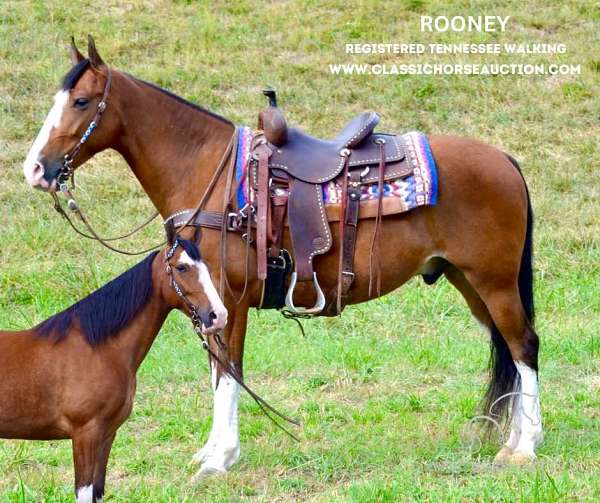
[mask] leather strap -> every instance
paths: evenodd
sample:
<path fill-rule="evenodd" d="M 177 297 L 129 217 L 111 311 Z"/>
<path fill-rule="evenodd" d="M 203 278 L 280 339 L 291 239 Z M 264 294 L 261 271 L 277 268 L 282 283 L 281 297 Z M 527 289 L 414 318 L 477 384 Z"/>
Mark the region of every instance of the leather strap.
<path fill-rule="evenodd" d="M 164 225 L 172 221 L 173 225 L 178 228 L 186 224 L 190 226 L 199 226 L 217 230 L 221 230 L 223 225 L 223 213 L 216 211 L 209 211 L 205 210 L 197 213 L 193 216 L 195 209 L 188 209 L 177 212 L 164 221 Z"/>
<path fill-rule="evenodd" d="M 353 268 L 361 192 L 360 189 L 360 173 L 355 171 L 348 173 L 348 161 L 345 168 L 342 186 L 342 215 L 340 219 L 340 254 L 338 276 L 338 282 L 336 296 L 336 314 L 341 314 L 346 303 L 350 288 L 354 281 L 354 268 Z"/>
<path fill-rule="evenodd" d="M 272 237 L 271 245 L 269 249 L 269 257 L 274 258 L 279 258 L 283 243 L 284 223 L 288 200 L 288 193 L 285 189 L 281 194 L 271 195 L 272 207 L 271 227 Z"/>
<path fill-rule="evenodd" d="M 264 281 L 267 276 L 267 241 L 268 209 L 270 204 L 269 175 L 269 157 L 272 152 L 265 143 L 261 143 L 255 148 L 254 153 L 258 159 L 258 167 L 257 210 L 257 271 L 258 279 Z"/>
<path fill-rule="evenodd" d="M 369 290 L 368 294 L 370 298 L 373 291 L 373 262 L 375 262 L 376 282 L 375 284 L 377 297 L 381 295 L 381 264 L 380 266 L 381 222 L 382 208 L 384 185 L 384 177 L 386 161 L 385 156 L 385 139 L 376 139 L 380 149 L 380 158 L 378 180 L 378 202 L 377 213 L 374 232 L 371 243 L 370 251 L 369 274 Z"/>

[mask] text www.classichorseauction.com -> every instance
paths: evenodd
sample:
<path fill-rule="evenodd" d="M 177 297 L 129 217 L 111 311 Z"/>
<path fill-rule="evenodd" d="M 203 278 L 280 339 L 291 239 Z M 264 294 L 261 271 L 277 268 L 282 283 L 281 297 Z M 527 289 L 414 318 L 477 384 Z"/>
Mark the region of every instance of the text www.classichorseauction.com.
<path fill-rule="evenodd" d="M 419 57 L 427 54 L 437 57 L 447 55 L 462 55 L 470 56 L 489 55 L 496 59 L 490 62 L 476 61 L 454 61 L 450 63 L 440 61 L 389 63 L 329 63 L 329 73 L 336 75 L 475 75 L 479 76 L 494 75 L 515 75 L 519 76 L 552 75 L 581 75 L 581 65 L 568 63 L 561 61 L 497 61 L 501 57 L 542 57 L 547 58 L 561 56 L 567 53 L 567 45 L 563 43 L 518 43 L 512 42 L 496 43 L 444 43 L 436 42 L 382 43 L 345 43 L 345 53 L 353 56 L 387 54 Z M 505 32 L 511 16 L 455 16 L 451 18 L 444 16 L 421 16 L 420 29 L 421 33 L 470 32 Z"/>

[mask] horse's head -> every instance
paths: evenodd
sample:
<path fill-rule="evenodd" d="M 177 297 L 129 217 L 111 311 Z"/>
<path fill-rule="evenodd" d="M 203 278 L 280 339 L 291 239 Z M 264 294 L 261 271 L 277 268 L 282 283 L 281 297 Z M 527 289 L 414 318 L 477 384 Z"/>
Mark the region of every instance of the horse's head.
<path fill-rule="evenodd" d="M 88 59 L 83 56 L 72 41 L 70 50 L 73 67 L 64 77 L 61 89 L 56 93 L 53 104 L 24 162 L 24 172 L 27 182 L 33 187 L 48 191 L 56 191 L 60 177 L 83 163 L 95 154 L 111 145 L 119 132 L 119 122 L 117 114 L 111 109 L 109 95 L 111 83 L 111 72 L 98 53 L 91 35 L 88 39 Z"/>
<path fill-rule="evenodd" d="M 215 332 L 224 328 L 227 322 L 227 311 L 218 294 L 211 277 L 209 270 L 200 253 L 199 245 L 200 228 L 186 229 L 182 233 L 194 232 L 189 240 L 177 233 L 173 226 L 167 226 L 167 248 L 164 253 L 166 264 L 166 270 L 164 294 L 169 304 L 189 315 L 195 323 L 201 324 L 202 332 L 207 333 Z"/>

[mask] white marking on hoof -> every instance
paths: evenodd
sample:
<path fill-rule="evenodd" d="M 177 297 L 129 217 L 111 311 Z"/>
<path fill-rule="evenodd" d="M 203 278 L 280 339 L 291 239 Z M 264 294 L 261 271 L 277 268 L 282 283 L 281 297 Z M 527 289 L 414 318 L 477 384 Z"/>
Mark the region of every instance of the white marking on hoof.
<path fill-rule="evenodd" d="M 93 485 L 90 485 L 79 488 L 77 491 L 77 503 L 94 503 L 93 498 Z"/>
<path fill-rule="evenodd" d="M 543 441 L 543 433 L 537 376 L 536 372 L 524 363 L 519 361 L 514 361 L 520 377 L 520 392 L 513 408 L 513 426 L 509 440 L 514 448 L 514 452 L 513 457 L 520 454 L 531 459 L 535 459 L 535 448 Z"/>
<path fill-rule="evenodd" d="M 202 449 L 197 451 L 192 458 L 190 464 L 200 464 L 207 460 L 211 456 L 215 449 L 216 445 L 214 441 L 213 442 L 209 436 L 209 439 Z"/>
<path fill-rule="evenodd" d="M 193 457 L 191 463 L 203 463 L 200 473 L 204 469 L 208 470 L 227 471 L 240 457 L 240 446 L 238 424 L 238 404 L 240 385 L 228 374 L 222 375 L 217 386 L 216 373 L 216 367 L 213 362 L 212 369 L 212 382 L 214 393 L 213 426 L 206 444 Z"/>

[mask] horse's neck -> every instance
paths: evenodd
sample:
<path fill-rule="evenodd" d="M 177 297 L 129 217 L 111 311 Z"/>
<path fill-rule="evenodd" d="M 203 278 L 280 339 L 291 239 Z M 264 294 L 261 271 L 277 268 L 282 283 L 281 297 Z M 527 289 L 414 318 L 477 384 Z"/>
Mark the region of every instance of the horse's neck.
<path fill-rule="evenodd" d="M 225 120 L 184 103 L 151 86 L 119 73 L 118 83 L 121 100 L 117 105 L 124 128 L 115 148 L 123 155 L 155 206 L 164 217 L 182 209 L 196 206 L 204 192 L 234 132 L 234 126 Z"/>
<path fill-rule="evenodd" d="M 127 358 L 127 363 L 135 374 L 148 352 L 172 308 L 167 305 L 161 295 L 157 292 L 155 287 L 147 304 L 137 315 L 121 332 L 115 340 L 119 353 Z"/>

